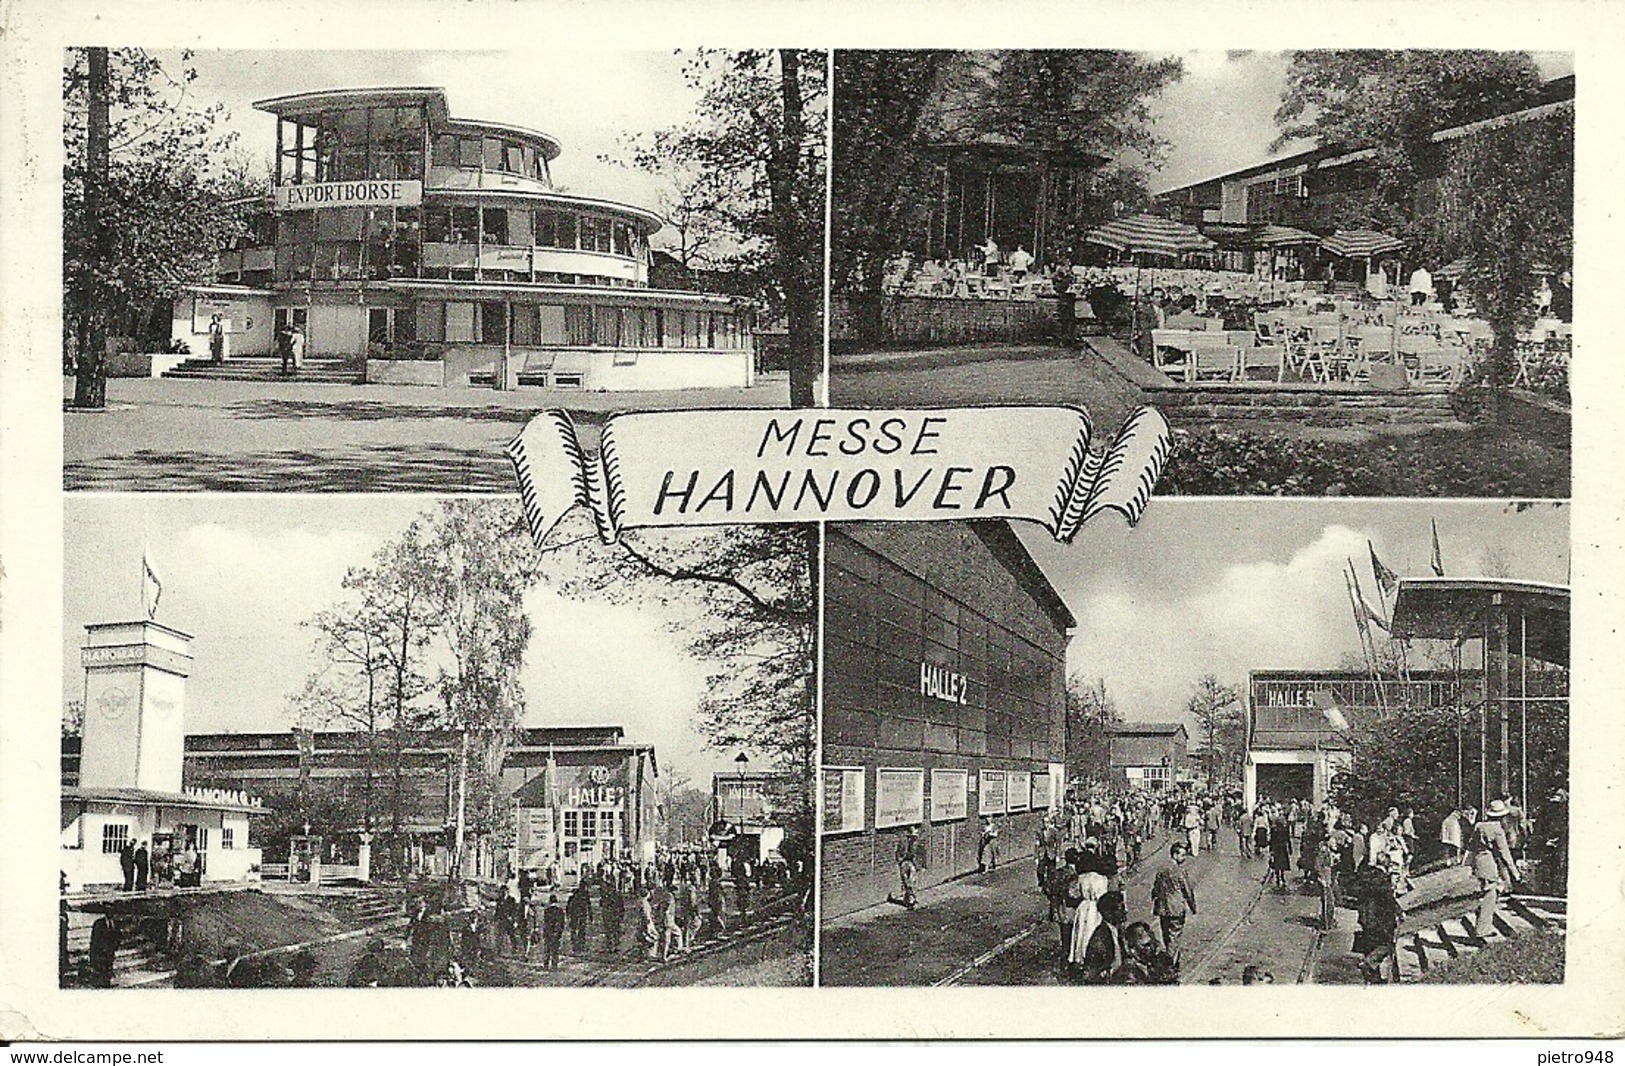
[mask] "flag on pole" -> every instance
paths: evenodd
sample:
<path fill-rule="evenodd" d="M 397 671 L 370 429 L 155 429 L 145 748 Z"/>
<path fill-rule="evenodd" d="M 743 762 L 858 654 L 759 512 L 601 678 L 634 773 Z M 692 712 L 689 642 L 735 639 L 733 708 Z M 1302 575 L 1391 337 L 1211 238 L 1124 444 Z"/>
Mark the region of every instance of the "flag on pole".
<path fill-rule="evenodd" d="M 162 581 L 151 560 L 149 552 L 144 549 L 143 558 L 142 598 L 147 620 L 154 620 L 162 591 Z"/>
<path fill-rule="evenodd" d="M 1364 600 L 1361 594 L 1358 599 L 1359 606 L 1369 623 L 1377 626 L 1387 633 L 1391 628 L 1387 620 Z"/>
<path fill-rule="evenodd" d="M 1372 542 L 1368 540 L 1368 547 L 1373 574 L 1380 591 L 1384 596 L 1391 595 L 1397 587 L 1398 575 L 1382 563 L 1376 554 Z"/>
<path fill-rule="evenodd" d="M 1313 700 L 1327 722 L 1336 730 L 1346 732 L 1350 728 L 1349 723 L 1334 693 L 1326 690 L 1321 690 L 1314 693 Z"/>
<path fill-rule="evenodd" d="M 1445 575 L 1440 548 L 1436 520 L 1430 519 L 1432 532 L 1431 565 L 1434 574 L 1439 577 L 1444 577 Z"/>

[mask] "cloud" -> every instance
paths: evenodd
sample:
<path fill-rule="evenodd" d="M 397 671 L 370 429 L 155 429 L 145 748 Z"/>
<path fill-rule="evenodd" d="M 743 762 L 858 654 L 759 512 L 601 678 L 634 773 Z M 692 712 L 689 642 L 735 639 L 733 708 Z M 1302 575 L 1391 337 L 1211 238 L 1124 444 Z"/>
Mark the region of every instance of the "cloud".
<path fill-rule="evenodd" d="M 1326 667 L 1359 650 L 1340 576 L 1346 560 L 1364 553 L 1366 534 L 1341 525 L 1331 525 L 1284 561 L 1250 561 L 1226 566 L 1214 579 L 1174 599 L 1151 601 L 1135 594 L 1127 584 L 1111 582 L 1086 587 L 1075 604 L 1078 626 L 1069 654 L 1069 668 L 1091 678 L 1104 677 L 1126 718 L 1148 720 L 1177 719 L 1196 679 L 1211 672 L 1224 682 L 1242 685 L 1252 669 Z"/>
<path fill-rule="evenodd" d="M 653 743 L 662 768 L 678 767 L 694 776 L 697 785 L 711 769 L 725 768 L 729 755 L 709 748 L 693 727 L 695 708 L 704 692 L 707 666 L 688 657 L 682 636 L 666 628 L 664 616 L 645 607 L 568 599 L 544 587 L 527 595 L 526 606 L 534 628 L 522 678 L 527 698 L 527 726 L 624 725 L 628 743 Z"/>

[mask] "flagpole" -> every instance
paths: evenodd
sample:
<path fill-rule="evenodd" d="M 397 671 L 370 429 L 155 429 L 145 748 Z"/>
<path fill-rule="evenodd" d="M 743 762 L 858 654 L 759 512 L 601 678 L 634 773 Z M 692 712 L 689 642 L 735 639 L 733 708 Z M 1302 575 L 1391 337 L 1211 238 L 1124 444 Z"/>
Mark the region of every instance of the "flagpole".
<path fill-rule="evenodd" d="M 1356 623 L 1357 631 L 1361 638 L 1362 653 L 1365 658 L 1375 691 L 1379 714 L 1386 714 L 1386 704 L 1382 690 L 1382 685 L 1375 661 L 1375 647 L 1369 632 L 1369 627 L 1356 594 L 1351 561 L 1348 568 L 1344 573 L 1346 591 L 1349 597 L 1352 612 Z"/>
<path fill-rule="evenodd" d="M 1378 662 L 1378 656 L 1375 638 L 1371 633 L 1368 615 L 1362 589 L 1358 580 L 1357 572 L 1352 563 L 1352 559 L 1347 559 L 1348 573 L 1352 582 L 1353 594 L 1357 598 L 1356 612 L 1361 624 L 1362 631 L 1370 645 L 1370 654 L 1369 661 L 1377 694 L 1379 713 L 1386 714 L 1387 706 L 1384 689 L 1384 684 Z"/>

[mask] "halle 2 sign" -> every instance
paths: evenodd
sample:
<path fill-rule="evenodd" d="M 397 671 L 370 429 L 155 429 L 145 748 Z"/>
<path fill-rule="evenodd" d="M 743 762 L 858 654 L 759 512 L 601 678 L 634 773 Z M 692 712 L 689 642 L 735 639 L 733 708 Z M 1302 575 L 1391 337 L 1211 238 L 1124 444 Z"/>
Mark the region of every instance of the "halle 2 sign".
<path fill-rule="evenodd" d="M 966 676 L 939 665 L 923 661 L 920 666 L 919 682 L 921 695 L 949 702 L 963 705 L 969 702 L 970 681 Z"/>

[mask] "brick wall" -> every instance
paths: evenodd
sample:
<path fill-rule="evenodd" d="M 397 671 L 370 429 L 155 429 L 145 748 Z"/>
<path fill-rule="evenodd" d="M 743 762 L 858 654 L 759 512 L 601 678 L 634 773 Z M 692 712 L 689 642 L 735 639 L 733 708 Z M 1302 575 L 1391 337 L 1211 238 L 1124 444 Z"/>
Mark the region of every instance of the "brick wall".
<path fill-rule="evenodd" d="M 894 852 L 906 827 L 875 830 L 876 768 L 891 767 L 924 770 L 926 793 L 919 885 L 929 886 L 974 869 L 981 830 L 974 792 L 965 819 L 930 823 L 931 769 L 966 770 L 975 781 L 982 770 L 1041 772 L 1065 759 L 1065 629 L 1035 594 L 1030 560 L 1007 540 L 985 538 L 967 524 L 895 524 L 831 526 L 826 549 L 826 604 L 823 733 L 825 766 L 863 767 L 865 775 L 863 830 L 823 836 L 823 913 L 833 917 L 882 900 L 899 890 Z M 1001 854 L 1012 860 L 1031 854 L 1040 813 L 999 814 Z M 920 664 L 938 666 L 966 679 L 964 698 L 949 701 L 920 693 Z"/>

